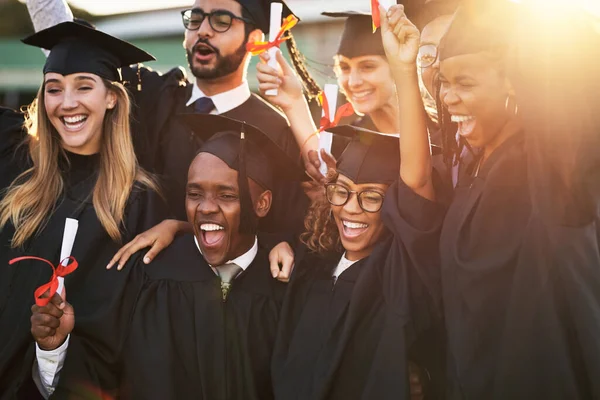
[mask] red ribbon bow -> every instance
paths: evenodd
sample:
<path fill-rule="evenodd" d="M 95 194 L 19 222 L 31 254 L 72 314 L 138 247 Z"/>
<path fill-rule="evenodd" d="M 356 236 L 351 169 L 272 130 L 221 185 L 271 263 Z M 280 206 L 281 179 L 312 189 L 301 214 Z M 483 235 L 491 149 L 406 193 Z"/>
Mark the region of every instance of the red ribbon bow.
<path fill-rule="evenodd" d="M 47 283 L 37 288 L 34 293 L 35 301 L 38 306 L 42 307 L 48 304 L 52 297 L 56 293 L 58 286 L 58 277 L 64 277 L 74 271 L 78 267 L 78 263 L 74 257 L 68 257 L 61 261 L 57 268 L 49 261 L 43 258 L 31 256 L 24 256 L 9 260 L 9 266 L 17 262 L 30 259 L 33 260 L 37 260 L 45 262 L 52 267 L 53 272 L 51 280 Z M 62 262 L 67 259 L 72 261 L 65 266 L 62 265 Z M 41 297 L 49 290 L 50 291 L 49 296 L 44 298 Z"/>
<path fill-rule="evenodd" d="M 253 55 L 257 55 L 262 53 L 267 50 L 274 47 L 278 47 L 284 42 L 289 39 L 289 36 L 283 37 L 284 33 L 288 31 L 294 27 L 298 23 L 298 19 L 293 15 L 289 15 L 289 16 L 285 18 L 281 27 L 275 38 L 271 41 L 267 42 L 255 42 L 246 44 L 246 50 Z"/>
<path fill-rule="evenodd" d="M 327 98 L 324 92 L 321 92 L 318 98 L 322 106 L 324 114 L 320 121 L 320 126 L 317 132 L 322 132 L 330 128 L 337 126 L 342 118 L 345 117 L 350 116 L 354 114 L 354 110 L 351 103 L 347 103 L 338 108 L 335 114 L 333 121 L 331 121 L 328 102 Z"/>
<path fill-rule="evenodd" d="M 379 7 L 380 5 L 378 0 L 371 0 L 371 12 L 372 16 L 373 34 L 381 25 L 381 19 Z"/>

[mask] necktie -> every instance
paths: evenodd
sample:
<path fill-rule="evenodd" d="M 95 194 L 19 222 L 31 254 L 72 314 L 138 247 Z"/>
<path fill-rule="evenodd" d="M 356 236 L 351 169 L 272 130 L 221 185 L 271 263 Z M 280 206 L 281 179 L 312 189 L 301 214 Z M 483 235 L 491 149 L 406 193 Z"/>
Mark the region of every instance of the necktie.
<path fill-rule="evenodd" d="M 207 97 L 202 97 L 195 101 L 194 105 L 194 109 L 196 113 L 203 114 L 209 114 L 214 108 L 215 110 L 215 106 L 211 98 Z"/>
<path fill-rule="evenodd" d="M 228 294 L 231 289 L 232 282 L 239 273 L 242 272 L 242 268 L 233 262 L 229 264 L 225 264 L 221 266 L 215 268 L 221 280 L 221 287 L 223 302 L 225 302 Z"/>

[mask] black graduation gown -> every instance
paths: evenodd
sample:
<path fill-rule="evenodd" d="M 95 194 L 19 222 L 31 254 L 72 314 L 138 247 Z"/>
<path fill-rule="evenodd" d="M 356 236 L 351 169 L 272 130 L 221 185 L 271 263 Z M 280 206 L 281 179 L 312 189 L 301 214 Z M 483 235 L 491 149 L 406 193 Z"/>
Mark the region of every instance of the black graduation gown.
<path fill-rule="evenodd" d="M 440 332 L 442 324 L 437 293 L 439 280 L 432 279 L 435 272 L 425 273 L 420 270 L 437 271 L 439 261 L 435 251 L 429 251 L 427 241 L 415 235 L 426 229 L 433 239 L 438 236 L 443 218 L 443 209 L 415 194 L 403 184 L 394 184 L 387 192 L 382 217 L 391 231 L 376 247 L 368 258 L 358 261 L 340 275 L 334 286 L 332 274 L 340 256 L 325 258 L 310 254 L 305 255 L 298 261 L 286 295 L 273 359 L 272 370 L 276 398 L 284 400 L 301 399 L 409 399 L 407 358 L 416 363 L 423 372 L 422 377 L 428 398 L 438 398 L 443 389 L 443 344 Z"/>
<path fill-rule="evenodd" d="M 110 327 L 109 337 L 120 337 L 125 345 L 114 344 L 118 357 L 79 336 L 72 335 L 65 365 L 54 398 L 68 398 L 74 394 L 83 395 L 72 382 L 83 382 L 88 387 L 101 387 L 105 393 L 119 392 L 120 398 L 133 399 L 214 399 L 265 400 L 273 398 L 269 370 L 281 304 L 287 286 L 271 277 L 268 260 L 268 249 L 259 246 L 258 254 L 250 266 L 235 279 L 226 301 L 222 301 L 219 279 L 200 254 L 195 244 L 193 235 L 185 235 L 178 238 L 148 266 L 136 263 L 128 286 L 121 299 L 115 306 L 120 316 L 117 323 Z"/>
<path fill-rule="evenodd" d="M 600 398 L 600 304 L 600 259 L 598 247 L 598 165 L 587 171 L 578 168 L 576 185 L 568 188 L 554 186 L 552 159 L 559 161 L 560 152 L 538 151 L 546 138 L 541 132 L 531 131 L 527 135 L 519 134 L 509 139 L 493 152 L 481 167 L 477 178 L 470 178 L 475 164 L 461 178 L 444 223 L 441 245 L 443 295 L 449 345 L 448 368 L 450 384 L 449 399 L 593 399 Z M 586 193 L 592 205 L 591 210 L 576 201 L 583 198 L 582 193 L 577 193 L 578 186 L 595 189 L 595 207 L 593 191 Z M 580 156 L 579 166 L 585 163 Z"/>
<path fill-rule="evenodd" d="M 192 130 L 179 119 L 178 114 L 195 112 L 192 105 L 187 108 L 186 104 L 191 95 L 193 84 L 188 81 L 182 69 L 176 68 L 162 75 L 145 68 L 140 68 L 142 91 L 132 90 L 136 106 L 134 110 L 135 118 L 133 129 L 138 157 L 143 167 L 163 178 L 166 195 L 171 212 L 180 220 L 186 220 L 185 205 L 185 187 L 187 180 L 188 167 L 202 144 L 201 140 L 193 134 Z M 283 148 L 292 158 L 296 157 L 300 163 L 300 153 L 287 120 L 281 113 L 258 96 L 253 93 L 247 101 L 222 115 L 251 124 L 259 128 Z M 302 232 L 304 216 L 308 207 L 309 201 L 298 182 L 280 182 L 274 191 L 274 203 L 268 216 L 260 222 L 260 230 L 266 232 Z M 124 69 L 124 77 L 131 82 L 137 82 L 136 70 Z"/>
<path fill-rule="evenodd" d="M 104 306 L 126 281 L 127 272 L 123 274 L 115 270 L 107 271 L 105 266 L 121 245 L 113 241 L 103 228 L 95 213 L 90 197 L 97 175 L 98 156 L 82 156 L 66 153 L 72 167 L 68 168 L 63 160 L 60 164 L 65 177 L 66 193 L 58 202 L 45 227 L 22 248 L 11 249 L 10 242 L 15 229 L 9 223 L 0 233 L 0 399 L 15 399 L 19 391 L 23 392 L 32 386 L 31 373 L 34 351 L 34 343 L 30 331 L 31 307 L 34 303 L 34 290 L 39 286 L 48 282 L 51 276 L 51 268 L 43 262 L 27 260 L 9 266 L 8 261 L 13 258 L 28 255 L 41 257 L 55 263 L 59 261 L 65 218 L 69 217 L 78 219 L 79 227 L 71 255 L 80 263 L 78 269 L 65 278 L 67 299 L 78 311 L 76 332 L 94 333 L 90 328 L 105 310 Z M 132 239 L 135 235 L 153 226 L 166 217 L 166 209 L 157 193 L 137 185 L 133 190 L 126 206 L 122 230 L 124 243 Z M 19 155 L 14 158 L 20 160 L 27 159 L 27 146 L 10 149 Z M 23 170 L 21 162 L 10 162 L 8 172 L 14 175 Z M 20 141 L 1 140 L 2 146 Z M 4 146 L 0 153 L 10 152 Z M 21 398 L 30 398 L 28 393 Z"/>

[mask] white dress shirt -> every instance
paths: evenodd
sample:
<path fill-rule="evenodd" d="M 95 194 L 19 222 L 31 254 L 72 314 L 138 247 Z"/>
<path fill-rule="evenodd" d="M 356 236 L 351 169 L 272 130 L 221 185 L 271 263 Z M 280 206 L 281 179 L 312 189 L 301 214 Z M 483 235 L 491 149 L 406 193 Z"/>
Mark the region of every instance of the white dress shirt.
<path fill-rule="evenodd" d="M 358 262 L 360 260 L 352 261 L 347 259 L 346 256 L 346 255 L 345 251 L 341 258 L 332 275 L 334 279 L 334 282 L 337 282 L 338 277 L 346 270 L 351 267 L 354 263 Z"/>
<path fill-rule="evenodd" d="M 228 91 L 211 96 L 206 96 L 201 90 L 195 82 L 194 82 L 191 96 L 185 106 L 190 106 L 200 98 L 205 97 L 210 97 L 216 107 L 210 114 L 222 114 L 236 108 L 245 102 L 250 98 L 251 94 L 248 83 L 245 79 L 241 85 Z"/>
<path fill-rule="evenodd" d="M 232 260 L 226 262 L 223 264 L 228 264 L 233 263 L 241 267 L 244 272 L 254 260 L 258 252 L 258 246 L 257 237 L 255 234 L 255 238 L 253 246 L 246 252 L 240 256 Z M 202 252 L 197 239 L 194 235 L 194 240 L 197 247 L 201 255 Z M 210 264 L 211 269 L 218 275 L 216 269 Z"/>
<path fill-rule="evenodd" d="M 63 366 L 67 351 L 69 339 L 69 335 L 64 344 L 55 350 L 47 351 L 42 350 L 36 345 L 36 360 L 33 367 L 33 379 L 40 392 L 46 399 L 53 393 L 59 377 L 59 373 Z M 245 271 L 254 260 L 258 252 L 258 246 L 257 235 L 252 246 L 247 252 L 232 260 L 227 261 L 225 264 L 234 263 Z M 198 250 L 202 253 L 195 235 L 194 240 Z M 217 274 L 216 269 L 211 266 L 211 269 Z"/>

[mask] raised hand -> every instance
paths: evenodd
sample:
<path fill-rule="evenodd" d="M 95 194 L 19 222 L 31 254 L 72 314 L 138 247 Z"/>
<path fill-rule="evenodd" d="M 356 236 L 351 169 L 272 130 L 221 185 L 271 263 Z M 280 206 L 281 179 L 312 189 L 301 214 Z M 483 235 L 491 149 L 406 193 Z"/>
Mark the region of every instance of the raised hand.
<path fill-rule="evenodd" d="M 48 304 L 42 307 L 35 305 L 32 306 L 31 327 L 31 333 L 41 349 L 47 351 L 53 350 L 61 346 L 72 331 L 74 327 L 75 319 L 73 307 L 65 301 L 56 293 L 55 293 Z"/>
<path fill-rule="evenodd" d="M 394 5 L 386 12 L 380 6 L 381 18 L 381 31 L 384 48 L 389 62 L 399 66 L 406 66 L 412 68 L 416 68 L 416 60 L 418 52 L 420 37 L 419 31 L 416 27 L 406 16 L 403 5 Z"/>
<path fill-rule="evenodd" d="M 274 105 L 280 107 L 285 113 L 297 102 L 304 101 L 302 84 L 292 68 L 287 62 L 279 50 L 276 56 L 281 72 L 271 67 L 267 64 L 270 58 L 269 54 L 265 52 L 260 55 L 261 62 L 257 64 L 257 78 L 259 82 L 259 89 L 262 95 L 270 102 Z M 271 89 L 278 89 L 278 94 L 274 96 L 267 96 L 265 92 Z"/>

